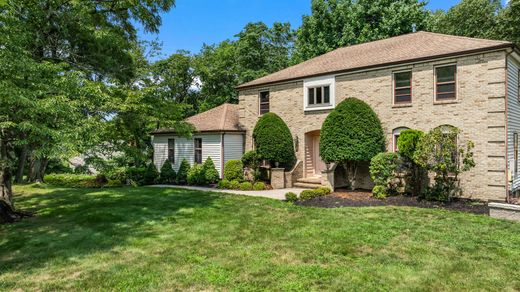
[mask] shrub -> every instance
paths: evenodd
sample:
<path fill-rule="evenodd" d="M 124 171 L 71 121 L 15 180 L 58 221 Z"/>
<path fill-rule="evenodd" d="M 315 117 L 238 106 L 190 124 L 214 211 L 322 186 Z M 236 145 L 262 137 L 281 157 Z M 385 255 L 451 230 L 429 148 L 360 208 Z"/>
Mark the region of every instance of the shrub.
<path fill-rule="evenodd" d="M 153 162 L 149 164 L 148 165 L 144 174 L 144 184 L 146 185 L 150 185 L 155 184 L 157 180 L 159 177 L 159 173 L 154 163 Z"/>
<path fill-rule="evenodd" d="M 183 159 L 177 173 L 177 183 L 182 185 L 187 183 L 187 180 L 188 172 L 190 169 L 190 165 L 186 159 Z"/>
<path fill-rule="evenodd" d="M 296 194 L 292 192 L 289 192 L 285 194 L 285 197 L 286 201 L 291 202 L 295 202 L 299 199 L 298 198 L 297 194 Z"/>
<path fill-rule="evenodd" d="M 318 192 L 321 195 L 319 196 L 324 196 L 328 195 L 332 193 L 332 190 L 330 188 L 326 187 L 320 187 L 314 191 Z"/>
<path fill-rule="evenodd" d="M 96 185 L 96 177 L 91 175 L 79 174 L 49 174 L 44 177 L 44 181 L 48 184 L 59 186 L 74 188 L 95 187 Z"/>
<path fill-rule="evenodd" d="M 387 189 L 385 186 L 381 185 L 377 185 L 373 188 L 372 192 L 372 196 L 377 199 L 383 199 L 387 197 Z"/>
<path fill-rule="evenodd" d="M 145 179 L 144 179 L 146 171 L 146 168 L 141 168 L 131 167 L 126 169 L 126 175 L 131 185 L 144 185 L 145 183 Z"/>
<path fill-rule="evenodd" d="M 230 187 L 230 181 L 226 179 L 225 179 L 218 181 L 218 186 L 216 186 L 220 189 L 229 189 Z"/>
<path fill-rule="evenodd" d="M 109 187 L 120 187 L 124 185 L 120 180 L 108 180 L 107 184 L 104 186 Z"/>
<path fill-rule="evenodd" d="M 401 131 L 398 138 L 397 143 L 399 151 L 399 154 L 409 159 L 413 159 L 414 154 L 420 139 L 424 136 L 424 132 L 418 130 L 410 129 L 406 129 L 408 130 Z"/>
<path fill-rule="evenodd" d="M 317 197 L 317 192 L 316 194 L 315 190 L 303 190 L 300 195 L 300 199 L 304 201 L 307 200 L 313 199 L 313 198 Z"/>
<path fill-rule="evenodd" d="M 203 166 L 205 181 L 206 184 L 213 184 L 217 182 L 219 180 L 220 176 L 211 158 L 212 157 L 208 157 L 204 163 Z"/>
<path fill-rule="evenodd" d="M 322 126 L 320 134 L 320 155 L 324 162 L 338 162 L 342 163 L 348 167 L 348 178 L 351 188 L 354 188 L 355 174 L 357 171 L 358 162 L 365 161 L 369 161 L 376 155 L 384 150 L 385 146 L 385 141 L 382 127 L 379 119 L 374 111 L 364 102 L 355 98 L 347 98 L 336 107 L 326 118 Z"/>
<path fill-rule="evenodd" d="M 242 182 L 240 185 L 240 190 L 244 191 L 248 191 L 253 190 L 253 186 L 251 182 Z"/>
<path fill-rule="evenodd" d="M 266 186 L 264 182 L 256 182 L 255 184 L 254 182 L 253 189 L 258 191 L 263 190 L 267 189 L 266 188 Z"/>
<path fill-rule="evenodd" d="M 161 183 L 168 184 L 172 184 L 176 182 L 176 173 L 172 166 L 171 162 L 167 160 L 167 162 L 166 160 L 160 170 L 159 181 Z"/>
<path fill-rule="evenodd" d="M 242 162 L 239 160 L 230 160 L 225 163 L 224 172 L 224 177 L 228 180 L 232 181 L 233 180 L 242 180 L 244 179 L 243 166 Z"/>
<path fill-rule="evenodd" d="M 105 172 L 105 176 L 106 176 L 108 180 L 116 180 L 121 182 L 124 184 L 126 183 L 127 177 L 127 168 L 123 167 L 117 167 L 119 168 L 114 168 Z"/>
<path fill-rule="evenodd" d="M 288 168 L 293 164 L 296 159 L 292 135 L 288 127 L 282 119 L 277 115 L 273 113 L 265 113 L 258 121 L 253 131 L 253 136 L 256 152 L 259 158 L 267 160 L 273 163 L 280 162 L 280 166 Z"/>
<path fill-rule="evenodd" d="M 237 190 L 239 189 L 241 184 L 240 181 L 236 180 L 231 180 L 233 181 L 230 181 L 229 185 L 229 189 L 233 190 Z"/>
<path fill-rule="evenodd" d="M 373 157 L 371 161 L 369 169 L 371 178 L 375 183 L 377 185 L 387 186 L 394 177 L 395 179 L 396 172 L 398 168 L 398 154 L 390 152 L 386 152 L 384 153 L 380 153 Z"/>
<path fill-rule="evenodd" d="M 419 142 L 425 133 L 419 130 L 408 129 L 401 132 L 397 141 L 399 153 L 403 159 L 402 168 L 408 170 L 408 174 L 406 178 L 406 185 L 413 195 L 417 195 L 421 194 L 423 185 L 426 175 L 425 171 L 413 160 Z"/>
<path fill-rule="evenodd" d="M 206 182 L 204 170 L 203 166 L 199 164 L 194 164 L 189 170 L 187 176 L 187 183 L 190 185 L 205 185 Z"/>
<path fill-rule="evenodd" d="M 259 179 L 261 174 L 259 168 L 261 163 L 261 159 L 258 155 L 258 153 L 254 150 L 252 150 L 245 153 L 244 154 L 241 159 L 242 162 L 244 167 L 248 169 L 250 172 L 251 178 L 253 181 Z"/>

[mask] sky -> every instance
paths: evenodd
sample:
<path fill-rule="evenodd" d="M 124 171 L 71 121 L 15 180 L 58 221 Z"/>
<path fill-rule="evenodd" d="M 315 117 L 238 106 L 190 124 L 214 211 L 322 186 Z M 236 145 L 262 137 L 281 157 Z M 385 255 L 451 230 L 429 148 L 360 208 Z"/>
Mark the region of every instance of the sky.
<path fill-rule="evenodd" d="M 296 28 L 300 26 L 302 16 L 310 14 L 310 6 L 311 0 L 176 0 L 176 7 L 167 13 L 162 14 L 162 25 L 158 34 L 149 34 L 140 30 L 139 34 L 141 39 L 148 40 L 158 40 L 162 45 L 162 56 L 158 56 L 157 60 L 173 54 L 178 50 L 187 50 L 193 53 L 199 52 L 203 44 L 215 44 L 227 39 L 232 39 L 249 22 L 257 22 L 261 21 L 271 26 L 273 22 L 290 22 L 292 27 Z M 459 0 L 431 0 L 426 7 L 431 10 L 448 9 L 459 2 Z"/>

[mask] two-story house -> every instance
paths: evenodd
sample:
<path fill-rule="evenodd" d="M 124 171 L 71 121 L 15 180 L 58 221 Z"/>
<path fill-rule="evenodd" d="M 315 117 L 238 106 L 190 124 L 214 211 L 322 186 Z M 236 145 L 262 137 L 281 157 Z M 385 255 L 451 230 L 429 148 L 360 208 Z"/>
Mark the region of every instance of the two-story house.
<path fill-rule="evenodd" d="M 516 191 L 520 184 L 518 153 L 518 135 L 520 131 L 519 73 L 520 52 L 511 42 L 497 41 L 454 36 L 425 32 L 419 32 L 386 39 L 342 48 L 272 74 L 238 86 L 239 96 L 238 116 L 241 129 L 245 130 L 245 151 L 253 148 L 252 132 L 259 116 L 267 112 L 274 112 L 286 122 L 293 135 L 298 160 L 296 173 L 300 174 L 299 183 L 319 183 L 324 165 L 319 156 L 319 133 L 323 122 L 335 105 L 348 97 L 356 97 L 368 103 L 378 115 L 385 131 L 388 151 L 396 151 L 396 140 L 403 129 L 412 128 L 427 131 L 438 126 L 451 125 L 461 129 L 460 142 L 471 140 L 475 142 L 474 150 L 476 167 L 461 176 L 461 184 L 465 196 L 483 199 L 503 199 L 509 191 Z M 359 174 L 360 187 L 371 187 L 367 164 Z"/>

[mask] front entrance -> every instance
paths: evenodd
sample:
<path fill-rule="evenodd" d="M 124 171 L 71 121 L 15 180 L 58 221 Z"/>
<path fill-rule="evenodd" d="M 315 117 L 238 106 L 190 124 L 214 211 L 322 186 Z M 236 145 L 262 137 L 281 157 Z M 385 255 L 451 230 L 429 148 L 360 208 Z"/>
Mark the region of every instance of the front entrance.
<path fill-rule="evenodd" d="M 324 163 L 321 158 L 319 150 L 320 148 L 319 144 L 320 138 L 320 130 L 310 132 L 305 135 L 306 140 L 305 151 L 305 171 L 306 177 L 320 177 L 322 171 L 326 168 Z"/>

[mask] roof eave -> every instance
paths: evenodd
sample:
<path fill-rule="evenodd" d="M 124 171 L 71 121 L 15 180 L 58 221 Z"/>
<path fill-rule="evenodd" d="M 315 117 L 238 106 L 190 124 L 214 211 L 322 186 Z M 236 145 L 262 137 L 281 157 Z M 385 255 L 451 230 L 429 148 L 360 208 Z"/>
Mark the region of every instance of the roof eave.
<path fill-rule="evenodd" d="M 465 55 L 483 52 L 494 51 L 498 50 L 503 49 L 511 48 L 515 50 L 520 51 L 516 45 L 512 43 L 506 43 L 498 45 L 484 48 L 475 49 L 457 52 L 430 56 L 418 58 L 408 59 L 392 62 L 383 63 L 374 65 L 359 67 L 352 68 L 321 73 L 302 76 L 301 77 L 289 78 L 249 85 L 246 83 L 235 87 L 236 90 L 243 90 L 286 82 L 298 81 L 301 80 L 321 76 L 331 75 L 335 75 L 355 71 L 371 69 L 387 66 L 397 65 L 406 63 L 410 63 L 429 60 L 432 59 L 445 58 Z"/>
<path fill-rule="evenodd" d="M 195 134 L 216 133 L 244 133 L 247 131 L 243 130 L 237 130 L 212 130 L 194 131 L 191 133 Z M 154 132 L 156 131 L 149 133 L 152 135 L 167 135 L 176 134 L 178 133 L 173 130 L 172 131 L 168 131 Z"/>

